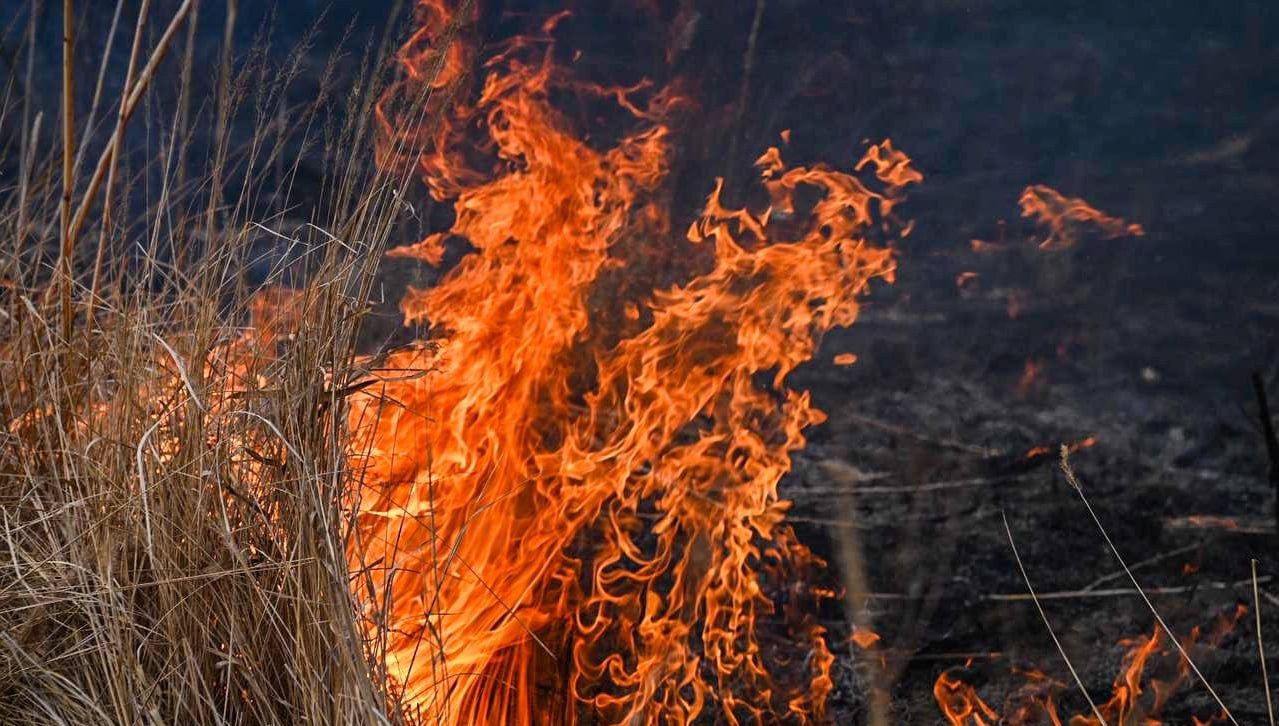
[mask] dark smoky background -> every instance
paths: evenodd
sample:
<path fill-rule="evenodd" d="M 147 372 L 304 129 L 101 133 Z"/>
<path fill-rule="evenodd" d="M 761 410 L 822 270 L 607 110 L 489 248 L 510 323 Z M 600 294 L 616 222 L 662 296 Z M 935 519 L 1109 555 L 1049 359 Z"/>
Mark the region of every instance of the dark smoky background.
<path fill-rule="evenodd" d="M 971 305 L 952 305 L 954 315 L 972 317 L 985 304 L 1020 290 L 1019 307 L 1034 309 L 1035 287 L 1072 288 L 1095 328 L 1135 327 L 1126 336 L 1146 335 L 1160 385 L 1193 395 L 1208 386 L 1238 387 L 1229 359 L 1265 367 L 1279 254 L 1273 242 L 1279 220 L 1273 209 L 1279 116 L 1276 106 L 1279 14 L 1268 2 L 1235 2 L 1219 8 L 1187 3 L 938 1 L 834 3 L 799 0 L 640 0 L 562 3 L 541 1 L 482 3 L 481 35 L 488 48 L 533 29 L 565 7 L 573 13 L 555 31 L 561 55 L 577 55 L 576 72 L 601 82 L 677 84 L 698 106 L 677 121 L 673 206 L 677 225 L 693 216 L 717 176 L 727 177 L 729 199 L 748 200 L 754 159 L 789 128 L 788 162 L 850 166 L 869 142 L 891 137 L 926 176 L 902 212 L 918 221 L 915 233 L 902 247 L 900 283 L 878 298 L 944 305 L 962 297 L 952 280 L 959 272 L 977 272 Z M 380 47 L 393 47 L 409 30 L 412 0 L 332 1 L 236 2 L 233 50 L 239 64 L 262 66 L 261 85 L 279 85 L 281 103 L 264 111 L 288 127 L 292 110 L 324 94 L 333 115 Z M 1146 227 L 1145 238 L 1087 242 L 1065 255 L 1011 255 L 1028 259 L 979 259 L 969 253 L 970 239 L 1024 241 L 1033 230 L 1018 218 L 1017 196 L 1026 185 L 1043 183 Z M 61 3 L 3 0 L 0 5 L 0 62 L 13 77 L 13 98 L 32 97 L 34 109 L 56 114 L 57 98 L 39 89 L 56 88 L 61 56 Z M 305 218 L 321 197 L 323 163 L 316 145 L 297 141 L 280 173 L 291 182 L 263 211 Z M 117 4 L 99 0 L 77 3 L 82 29 L 77 40 L 80 118 L 86 115 Z M 195 39 L 195 114 L 209 114 L 229 3 L 200 2 Z M 111 98 L 120 85 L 137 3 L 124 4 L 102 97 Z M 32 87 L 29 91 L 21 52 L 33 8 L 38 16 Z M 188 138 L 190 159 L 204 159 L 212 142 L 206 123 Z M 258 109 L 244 109 L 231 135 L 247 144 Z M 180 42 L 159 76 L 176 91 Z M 10 140 L 22 135 L 22 114 L 5 113 L 2 132 Z M 172 14 L 177 0 L 155 0 L 150 13 L 158 19 Z M 607 120 L 583 108 L 572 119 L 587 127 Z M 134 136 L 147 136 L 146 124 L 133 124 Z M 844 346 L 867 337 L 853 332 Z"/>
<path fill-rule="evenodd" d="M 1266 0 L 1230 3 L 970 0 L 835 2 L 812 0 L 584 0 L 484 3 L 480 31 L 487 47 L 532 30 L 566 6 L 573 14 L 556 29 L 557 49 L 587 78 L 609 83 L 675 83 L 697 104 L 677 117 L 671 193 L 675 230 L 683 230 L 718 177 L 726 177 L 729 201 L 754 203 L 752 161 L 789 128 L 786 161 L 851 167 L 869 142 L 891 137 L 925 175 L 900 212 L 918 224 L 900 246 L 898 282 L 876 287 L 855 327 L 829 335 L 817 360 L 793 376 L 831 416 L 796 459 L 786 487 L 801 537 L 845 574 L 856 549 L 867 572 L 861 618 L 882 636 L 881 668 L 850 644 L 843 611 L 825 613 L 838 646 L 836 720 L 861 718 L 869 686 L 887 680 L 903 722 L 933 722 L 932 681 L 945 669 L 959 667 L 994 703 L 1019 684 L 1009 665 L 1032 665 L 1066 680 L 1065 668 L 1025 591 L 1000 515 L 1006 518 L 1037 591 L 1061 595 L 1044 602 L 1049 616 L 1093 693 L 1106 693 L 1124 651 L 1118 640 L 1150 632 L 1153 622 L 1052 456 L 1026 452 L 1096 438 L 1073 456 L 1090 502 L 1143 585 L 1162 592 L 1153 602 L 1180 634 L 1252 596 L 1249 561 L 1259 559 L 1266 627 L 1279 625 L 1269 577 L 1276 575 L 1274 498 L 1251 378 L 1255 372 L 1279 400 L 1279 8 Z M 236 59 L 290 72 L 277 115 L 318 96 L 326 72 L 337 100 L 381 47 L 394 47 L 410 28 L 410 2 L 240 2 L 233 36 Z M 53 117 L 60 59 L 60 4 L 0 0 L 0 66 L 16 67 L 32 9 L 37 6 L 35 83 L 18 67 L 13 93 Z M 1019 216 L 1018 194 L 1030 184 L 1044 184 L 1144 227 L 1145 236 L 1106 240 L 1086 233 L 1067 251 L 1039 250 L 1043 232 Z M 1243 723 L 1265 718 L 1254 640 L 1240 635 L 1201 663 Z M 307 219 L 324 203 L 321 152 L 299 141 L 291 150 L 288 193 L 263 201 L 262 214 L 281 220 Z M 204 0 L 194 38 L 197 82 L 212 95 L 228 5 Z M 116 4 L 84 1 L 78 73 L 88 89 L 102 56 Z M 379 339 L 395 337 L 394 301 L 405 284 L 429 284 L 439 272 L 390 259 Z M 450 211 L 419 191 L 404 242 L 448 222 Z M 1187 684 L 1166 715 L 1177 723 L 1215 711 L 1203 687 Z M 582 107 L 565 112 L 594 133 L 608 133 L 598 109 Z M 134 10 L 126 7 L 113 53 L 122 69 Z M 22 115 L 9 112 L 0 133 L 13 140 L 22 132 Z M 193 133 L 190 158 L 203 159 L 212 140 Z M 263 238 L 263 265 L 287 253 Z M 248 113 L 231 130 L 247 143 L 252 131 Z M 833 366 L 834 355 L 857 353 L 855 366 Z M 156 0 L 152 13 L 172 14 L 175 0 Z M 971 240 L 998 244 L 1002 251 L 979 254 Z M 132 132 L 145 149 L 147 126 L 137 123 Z M 1078 696 L 1065 695 L 1068 712 L 1084 707 Z M 121 79 L 108 72 L 106 98 Z"/>

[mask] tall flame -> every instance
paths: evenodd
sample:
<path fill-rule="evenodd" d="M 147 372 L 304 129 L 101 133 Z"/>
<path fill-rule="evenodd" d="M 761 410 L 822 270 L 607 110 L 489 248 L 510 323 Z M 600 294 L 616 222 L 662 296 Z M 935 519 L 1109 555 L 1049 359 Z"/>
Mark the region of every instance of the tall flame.
<path fill-rule="evenodd" d="M 904 187 L 922 178 L 889 142 L 871 147 L 851 173 L 820 166 L 788 168 L 774 147 L 756 162 L 772 205 L 761 212 L 727 207 L 717 184 L 686 236 L 701 252 L 675 239 L 659 195 L 668 173 L 672 129 L 666 120 L 683 101 L 669 89 L 605 88 L 573 80 L 553 59 L 548 35 L 516 40 L 489 59 L 477 99 L 467 97 L 472 12 L 457 17 L 442 0 L 418 0 L 421 29 L 400 52 L 405 78 L 382 102 L 382 164 L 413 164 L 435 196 L 452 200 L 457 219 L 447 231 L 395 252 L 437 264 L 449 239 L 463 239 L 473 248 L 435 288 L 410 291 L 401 304 L 408 322 L 430 321 L 437 344 L 391 353 L 385 368 L 419 371 L 382 380 L 354 409 L 369 490 L 359 504 L 359 535 L 349 556 L 368 578 L 361 586 L 369 619 L 389 627 L 388 668 L 427 722 L 472 724 L 576 722 L 688 724 L 711 709 L 729 723 L 781 717 L 804 723 L 822 719 L 833 660 L 819 626 L 802 616 L 823 593 L 795 590 L 795 574 L 820 562 L 791 534 L 777 486 L 810 426 L 824 419 L 805 393 L 787 387 L 788 373 L 812 357 L 824 331 L 851 324 L 871 280 L 893 276 L 892 253 L 865 240 L 868 229 L 899 230 L 893 211 Z M 605 149 L 588 145 L 551 101 L 564 92 L 613 101 L 633 118 L 633 131 Z M 651 254 L 676 261 L 679 284 L 655 288 L 621 276 L 629 261 Z M 771 649 L 758 624 L 760 616 L 780 611 L 807 653 Z M 453 98 L 453 103 L 420 117 L 412 98 Z"/>

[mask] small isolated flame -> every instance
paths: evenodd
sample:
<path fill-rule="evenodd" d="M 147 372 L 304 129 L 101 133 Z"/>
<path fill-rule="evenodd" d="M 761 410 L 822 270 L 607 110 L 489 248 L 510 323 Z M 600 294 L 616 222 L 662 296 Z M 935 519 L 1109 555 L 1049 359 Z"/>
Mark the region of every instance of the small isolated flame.
<path fill-rule="evenodd" d="M 1048 236 L 1040 242 L 1040 248 L 1048 250 L 1066 249 L 1075 245 L 1078 238 L 1077 226 L 1090 226 L 1102 239 L 1111 239 L 1124 236 L 1144 236 L 1144 229 L 1138 224 L 1104 214 L 1091 206 L 1083 199 L 1066 197 L 1057 191 L 1045 185 L 1031 185 L 1023 191 L 1019 200 L 1023 217 L 1034 218 L 1038 224 L 1048 227 Z"/>
<path fill-rule="evenodd" d="M 982 700 L 973 686 L 947 672 L 943 672 L 935 681 L 933 690 L 934 696 L 947 721 L 954 726 L 987 726 L 999 721 L 999 714 Z"/>
<path fill-rule="evenodd" d="M 1190 679 L 1191 671 L 1189 664 L 1169 642 L 1157 625 L 1151 635 L 1120 641 L 1126 649 L 1108 701 L 1096 704 L 1098 713 L 1110 726 L 1154 726 L 1164 723 L 1159 717 L 1176 691 Z M 976 726 L 997 723 L 1024 724 L 1048 723 L 1057 726 L 1100 726 L 1102 722 L 1089 710 L 1064 720 L 1059 714 L 1058 695 L 1067 688 L 1066 684 L 1036 671 L 1013 670 L 1022 678 L 1022 686 L 1010 695 L 1002 714 L 982 700 L 975 688 L 953 673 L 944 671 L 935 682 L 934 694 L 942 714 L 952 726 Z M 1204 638 L 1197 626 L 1181 643 L 1183 649 L 1190 653 L 1207 648 L 1216 648 L 1247 613 L 1246 606 L 1238 605 L 1217 618 L 1210 633 Z M 1195 718 L 1195 723 L 1204 724 L 1221 719 L 1219 714 L 1205 720 Z"/>
<path fill-rule="evenodd" d="M 1043 385 L 1043 377 L 1041 364 L 1034 360 L 1029 359 L 1025 361 L 1023 373 L 1019 379 L 1016 387 L 1018 396 L 1023 398 L 1029 395 L 1034 390 Z"/>
<path fill-rule="evenodd" d="M 868 628 L 862 627 L 855 627 L 850 638 L 851 642 L 855 643 L 859 648 L 866 649 L 871 648 L 880 642 L 881 638 L 879 634 Z"/>
<path fill-rule="evenodd" d="M 788 166 L 774 147 L 756 162 L 772 204 L 759 212 L 725 206 L 718 183 L 682 242 L 672 232 L 662 194 L 671 148 L 669 117 L 688 104 L 671 91 L 649 87 L 606 88 L 576 80 L 554 61 L 549 33 L 563 16 L 548 21 L 541 36 L 511 41 L 488 58 L 478 90 L 470 79 L 476 12 L 456 16 L 444 0 L 418 0 L 419 30 L 399 53 L 405 79 L 380 104 L 381 164 L 417 171 L 435 197 L 451 201 L 457 218 L 449 229 L 393 253 L 438 263 L 453 239 L 473 248 L 434 288 L 410 291 L 401 303 L 407 322 L 430 322 L 436 344 L 394 352 L 380 365 L 397 372 L 368 388 L 353 412 L 368 489 L 359 503 L 359 533 L 349 553 L 370 623 L 387 626 L 387 669 L 426 722 L 470 725 L 567 722 L 688 724 L 709 711 L 728 723 L 783 719 L 809 723 L 823 717 L 833 659 L 821 628 L 802 614 L 833 593 L 795 584 L 819 562 L 791 533 L 777 488 L 809 426 L 824 420 L 806 393 L 787 387 L 788 373 L 813 356 L 823 332 L 853 323 L 870 281 L 894 276 L 892 253 L 865 240 L 867 230 L 902 233 L 893 211 L 905 187 L 922 178 L 889 142 L 871 146 L 852 171 Z M 551 100 L 567 97 L 613 103 L 631 117 L 632 130 L 614 142 L 588 142 Z M 758 621 L 781 614 L 793 640 L 772 643 Z M 676 269 L 653 272 L 654 258 Z M 412 100 L 430 98 L 426 114 Z"/>
<path fill-rule="evenodd" d="M 1067 249 L 1076 245 L 1082 235 L 1111 239 L 1127 236 L 1144 236 L 1145 232 L 1141 225 L 1108 215 L 1094 208 L 1084 199 L 1067 197 L 1049 186 L 1038 184 L 1025 187 L 1019 198 L 1023 218 L 1031 219 L 1035 225 L 1047 228 L 1047 236 L 1037 242 L 1040 249 L 1054 251 Z M 1014 251 L 1018 246 L 1003 241 L 1004 222 L 1000 220 L 1000 241 L 993 242 L 981 239 L 970 239 L 969 246 L 972 252 L 979 255 L 993 255 Z M 957 278 L 957 286 L 967 282 L 976 273 L 962 272 Z"/>

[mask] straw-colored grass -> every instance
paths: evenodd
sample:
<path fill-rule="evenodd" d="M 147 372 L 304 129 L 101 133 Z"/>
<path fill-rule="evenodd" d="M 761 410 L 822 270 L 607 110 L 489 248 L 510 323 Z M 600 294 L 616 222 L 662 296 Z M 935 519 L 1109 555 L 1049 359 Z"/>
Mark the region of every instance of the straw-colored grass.
<path fill-rule="evenodd" d="M 20 139 L 0 140 L 1 167 L 18 171 L 0 178 L 0 666 L 0 723 L 203 724 L 398 723 L 406 720 L 381 670 L 377 633 L 368 631 L 352 591 L 346 548 L 359 476 L 347 465 L 347 387 L 362 376 L 354 346 L 382 250 L 399 214 L 401 183 L 372 169 L 371 111 L 383 57 L 370 50 L 353 91 L 335 100 L 325 70 L 318 99 L 287 107 L 285 91 L 303 66 L 303 49 L 277 71 L 230 46 L 236 3 L 206 3 L 205 12 L 225 13 L 226 43 L 216 70 L 193 63 L 197 2 L 122 5 L 108 31 L 131 43 L 128 66 L 106 67 L 95 77 L 71 73 L 85 8 L 66 0 L 71 40 L 60 90 L 23 59 L 6 80 L 0 127 L 21 128 Z M 322 212 L 299 211 L 290 194 L 299 155 L 325 159 Z M 291 253 L 256 282 L 246 273 L 254 243 L 273 236 Z M 31 24 L 13 31 L 28 53 L 39 34 Z M 215 92 L 210 99 L 192 91 L 203 73 Z M 294 294 L 270 290 L 303 277 L 307 283 Z M 80 114 L 63 113 L 59 97 L 79 100 Z M 40 22 L 62 24 L 56 7 L 45 7 Z"/>

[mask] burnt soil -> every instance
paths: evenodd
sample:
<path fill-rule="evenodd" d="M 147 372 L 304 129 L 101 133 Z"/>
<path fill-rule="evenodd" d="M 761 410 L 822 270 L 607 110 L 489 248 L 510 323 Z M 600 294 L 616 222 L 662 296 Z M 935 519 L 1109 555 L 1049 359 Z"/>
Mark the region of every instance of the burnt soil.
<path fill-rule="evenodd" d="M 821 360 L 797 376 L 831 418 L 815 432 L 787 489 L 804 539 L 837 561 L 841 539 L 854 527 L 869 574 L 869 616 L 882 636 L 898 723 L 939 722 L 930 686 L 940 672 L 953 667 L 996 708 L 1023 679 L 1010 675 L 1011 666 L 1038 668 L 1067 683 L 1069 674 L 1032 602 L 1009 545 L 1004 516 L 1028 572 L 1053 627 L 1094 698 L 1107 699 L 1128 638 L 1153 632 L 1154 620 L 1052 455 L 1026 459 L 1027 451 L 1095 437 L 1096 444 L 1072 456 L 1086 496 L 1111 539 L 1143 587 L 1167 589 L 1151 600 L 1179 637 L 1239 603 L 1253 604 L 1249 561 L 1256 557 L 1261 577 L 1276 575 L 1273 492 L 1249 375 L 1255 370 L 1279 390 L 1279 220 L 1274 211 L 1278 130 L 1276 17 L 1268 5 L 1234 4 L 1226 14 L 1161 3 L 908 3 L 873 20 L 880 52 L 852 70 L 878 104 L 856 138 L 889 136 L 916 159 L 926 179 L 907 207 L 921 226 L 903 245 L 897 285 L 875 290 L 859 323 L 826 339 Z M 1036 229 L 1017 217 L 1016 194 L 1030 183 L 1043 183 L 1145 226 L 1146 237 L 1109 240 L 1086 237 L 1072 250 L 1051 254 L 1035 247 Z M 1191 652 L 1241 724 L 1267 720 L 1251 612 L 1217 651 Z M 850 645 L 839 662 L 838 722 L 859 722 L 866 653 Z M 1192 676 L 1164 712 L 1170 724 L 1211 716 L 1218 709 Z M 843 108 L 793 114 L 795 139 L 813 137 L 819 120 L 845 118 Z M 1264 629 L 1279 627 L 1279 586 L 1261 583 Z M 1008 252 L 979 256 L 968 246 L 971 239 L 1009 242 Z M 1062 714 L 1087 712 L 1072 684 Z M 829 363 L 840 352 L 858 353 L 859 363 L 842 369 Z M 954 279 L 961 272 L 979 273 L 960 289 Z M 852 490 L 838 507 L 831 490 Z"/>

